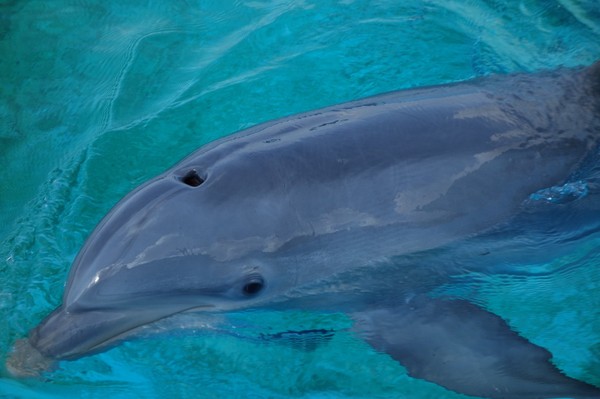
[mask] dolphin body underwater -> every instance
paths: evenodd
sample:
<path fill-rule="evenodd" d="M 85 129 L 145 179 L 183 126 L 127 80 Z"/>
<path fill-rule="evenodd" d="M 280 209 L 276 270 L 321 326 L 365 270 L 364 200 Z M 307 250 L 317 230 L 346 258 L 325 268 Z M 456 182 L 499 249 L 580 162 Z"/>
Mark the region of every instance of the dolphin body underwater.
<path fill-rule="evenodd" d="M 327 312 L 345 312 L 354 320 L 353 333 L 403 365 L 410 376 L 427 380 L 459 393 L 490 398 L 600 397 L 600 388 L 567 376 L 551 363 L 551 353 L 514 332 L 502 318 L 463 298 L 433 294 L 434 290 L 469 270 L 461 265 L 461 243 L 469 243 L 475 267 L 485 244 L 494 243 L 491 256 L 499 260 L 516 235 L 538 234 L 540 251 L 548 252 L 543 240 L 549 211 L 569 215 L 574 222 L 561 228 L 597 231 L 599 223 L 598 148 L 600 141 L 600 66 L 599 62 L 589 67 L 528 74 L 486 77 L 467 82 L 393 92 L 268 122 L 205 145 L 167 171 L 132 191 L 106 215 L 89 237 L 73 263 L 61 305 L 17 344 L 6 366 L 15 376 L 40 373 L 54 361 L 75 359 L 102 351 L 135 334 L 139 328 L 182 313 L 203 314 L 259 309 L 304 309 Z"/>

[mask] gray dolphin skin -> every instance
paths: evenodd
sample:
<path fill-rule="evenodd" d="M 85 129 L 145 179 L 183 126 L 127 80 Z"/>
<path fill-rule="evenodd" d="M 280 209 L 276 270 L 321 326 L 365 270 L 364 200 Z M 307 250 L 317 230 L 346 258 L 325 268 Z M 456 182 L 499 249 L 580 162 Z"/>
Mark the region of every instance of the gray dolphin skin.
<path fill-rule="evenodd" d="M 6 366 L 17 376 L 44 372 L 54 361 L 75 359 L 107 349 L 152 323 L 184 313 L 214 314 L 257 309 L 304 309 L 320 312 L 344 312 L 355 321 L 351 330 L 375 349 L 400 362 L 412 377 L 427 380 L 456 392 L 485 398 L 600 398 L 599 388 L 565 375 L 551 361 L 551 354 L 518 334 L 500 317 L 464 298 L 433 294 L 435 289 L 452 283 L 452 279 L 478 263 L 461 257 L 467 244 L 481 252 L 477 242 L 496 243 L 491 258 L 502 259 L 502 247 L 518 234 L 538 234 L 541 252 L 552 252 L 543 235 L 548 212 L 572 214 L 573 224 L 590 231 L 598 228 L 600 203 L 597 185 L 600 136 L 600 62 L 590 67 L 482 78 L 473 81 L 389 93 L 268 122 L 205 145 L 167 171 L 132 191 L 110 211 L 93 231 L 72 265 L 61 305 L 17 344 Z"/>

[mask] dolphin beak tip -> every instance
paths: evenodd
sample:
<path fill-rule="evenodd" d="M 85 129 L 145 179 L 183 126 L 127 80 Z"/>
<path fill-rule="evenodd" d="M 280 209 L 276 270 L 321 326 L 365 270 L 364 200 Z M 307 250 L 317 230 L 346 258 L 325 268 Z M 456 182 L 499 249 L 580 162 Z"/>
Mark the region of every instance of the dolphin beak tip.
<path fill-rule="evenodd" d="M 6 369 L 10 375 L 16 378 L 39 377 L 43 372 L 51 370 L 55 364 L 55 360 L 45 356 L 33 346 L 31 344 L 28 338 L 16 340 L 12 351 L 5 363 Z"/>

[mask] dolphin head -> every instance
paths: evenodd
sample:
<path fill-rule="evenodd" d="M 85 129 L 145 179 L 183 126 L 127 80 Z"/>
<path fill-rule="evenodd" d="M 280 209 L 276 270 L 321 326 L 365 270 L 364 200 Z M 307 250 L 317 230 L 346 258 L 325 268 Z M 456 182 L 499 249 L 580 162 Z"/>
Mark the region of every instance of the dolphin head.
<path fill-rule="evenodd" d="M 89 237 L 73 263 L 61 305 L 31 332 L 29 337 L 30 351 L 35 350 L 47 359 L 72 359 L 100 351 L 142 325 L 188 310 L 218 312 L 258 306 L 294 286 L 293 274 L 274 278 L 273 260 L 282 244 L 281 237 L 296 231 L 294 223 L 283 223 L 275 203 L 260 197 L 261 186 L 251 179 L 257 171 L 241 167 L 232 167 L 229 161 L 213 162 L 211 168 L 204 166 L 205 156 L 200 154 L 142 185 L 124 198 L 106 215 Z M 278 259 L 278 265 L 285 267 L 285 259 Z"/>
<path fill-rule="evenodd" d="M 314 126 L 334 126 L 339 116 L 336 112 L 294 119 L 292 124 L 279 121 L 263 124 L 204 146 L 170 169 L 135 189 L 114 206 L 90 235 L 72 264 L 61 305 L 32 330 L 24 344 L 17 345 L 11 361 L 14 375 L 29 368 L 36 374 L 49 360 L 74 359 L 101 351 L 134 333 L 138 327 L 187 311 L 223 312 L 276 306 L 302 296 L 296 288 L 303 287 L 334 273 L 328 263 L 341 253 L 330 254 L 323 250 L 322 234 L 334 231 L 349 231 L 351 226 L 372 223 L 370 215 L 361 215 L 356 222 L 354 210 L 336 210 L 338 193 L 346 194 L 346 182 L 335 180 L 348 169 L 325 148 L 316 147 L 307 138 L 315 138 Z M 321 151 L 318 156 L 332 165 L 307 162 L 315 148 Z M 311 187 L 324 182 L 325 192 L 315 194 Z M 45 359 L 32 365 L 25 364 L 30 359 Z M 365 193 L 364 198 L 372 198 L 372 193 Z M 338 246 L 343 254 L 349 252 Z"/>
<path fill-rule="evenodd" d="M 245 223 L 257 223 L 249 220 L 242 221 L 232 216 L 227 219 L 226 214 L 231 213 L 227 202 L 216 204 L 203 201 L 200 183 L 204 180 L 192 169 L 182 177 L 169 174 L 156 178 L 133 192 L 114 208 L 89 238 L 73 265 L 63 300 L 64 309 L 71 312 L 147 307 L 149 300 L 155 306 L 162 305 L 184 309 L 197 308 L 225 309 L 244 301 L 252 302 L 266 286 L 266 276 L 269 272 L 264 262 L 252 259 L 252 238 L 242 236 L 246 230 Z M 221 220 L 221 226 L 214 223 L 217 219 Z M 224 220 L 214 215 L 223 214 Z"/>

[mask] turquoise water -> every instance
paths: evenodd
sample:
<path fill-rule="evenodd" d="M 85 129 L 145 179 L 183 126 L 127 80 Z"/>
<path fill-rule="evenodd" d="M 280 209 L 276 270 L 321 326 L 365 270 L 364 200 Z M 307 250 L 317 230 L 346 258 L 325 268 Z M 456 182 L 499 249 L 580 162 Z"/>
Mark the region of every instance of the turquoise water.
<path fill-rule="evenodd" d="M 394 89 L 464 80 L 480 75 L 589 64 L 600 57 L 600 6 L 596 0 L 455 1 L 451 0 L 411 1 L 159 1 L 137 2 L 131 1 L 0 1 L 0 312 L 0 358 L 2 365 L 14 341 L 22 337 L 59 303 L 69 266 L 89 232 L 114 203 L 135 186 L 167 168 L 204 143 L 265 120 Z M 285 345 L 268 344 L 221 334 L 177 335 L 129 342 L 106 353 L 67 363 L 42 379 L 15 380 L 0 371 L 0 397 L 161 398 L 165 397 L 440 398 L 461 398 L 433 384 L 409 378 L 401 366 L 344 332 L 313 351 L 300 351 Z M 479 299 L 531 339 L 553 351 L 556 363 L 573 376 L 600 385 L 600 267 L 600 237 L 588 237 L 568 255 L 553 262 L 566 265 L 559 274 L 532 281 L 515 277 L 481 290 Z M 275 312 L 251 316 L 265 327 L 255 333 L 298 328 L 346 328 L 350 322 L 342 315 Z"/>

